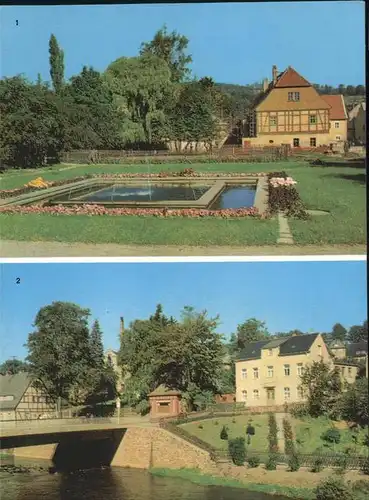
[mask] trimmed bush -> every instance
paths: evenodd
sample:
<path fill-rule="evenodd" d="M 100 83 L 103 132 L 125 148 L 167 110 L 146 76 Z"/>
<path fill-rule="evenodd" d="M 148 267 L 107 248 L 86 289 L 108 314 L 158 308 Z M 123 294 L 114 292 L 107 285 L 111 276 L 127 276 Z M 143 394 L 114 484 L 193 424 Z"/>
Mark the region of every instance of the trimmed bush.
<path fill-rule="evenodd" d="M 220 439 L 224 440 L 228 440 L 228 431 L 226 426 L 223 426 L 220 433 Z"/>
<path fill-rule="evenodd" d="M 298 471 L 300 467 L 300 461 L 298 455 L 295 453 L 294 453 L 289 457 L 288 462 L 289 469 L 291 472 Z"/>
<path fill-rule="evenodd" d="M 199 429 L 203 429 L 203 425 L 201 424 L 199 424 L 198 427 Z"/>
<path fill-rule="evenodd" d="M 230 439 L 228 442 L 228 450 L 234 464 L 238 466 L 240 466 L 244 465 L 246 459 L 246 455 L 245 438 L 243 437 L 236 437 L 238 438 Z"/>
<path fill-rule="evenodd" d="M 276 470 L 277 466 L 277 456 L 274 454 L 270 454 L 267 461 L 265 465 L 266 470 Z"/>
<path fill-rule="evenodd" d="M 346 471 L 348 467 L 348 456 L 346 455 L 347 456 L 342 456 L 336 459 L 335 464 L 337 468 L 335 472 L 338 474 L 344 474 Z"/>
<path fill-rule="evenodd" d="M 353 494 L 351 490 L 344 482 L 341 478 L 330 477 L 319 484 L 315 490 L 316 500 L 354 500 Z"/>
<path fill-rule="evenodd" d="M 326 431 L 321 435 L 321 439 L 329 443 L 336 444 L 338 444 L 340 442 L 341 438 L 341 434 L 339 430 L 335 428 L 331 428 L 333 429 L 329 429 Z"/>
<path fill-rule="evenodd" d="M 289 420 L 285 418 L 283 420 L 283 428 L 285 444 L 285 453 L 288 455 L 293 454 L 295 450 L 295 448 L 293 440 L 293 433 L 291 424 Z"/>
<path fill-rule="evenodd" d="M 256 456 L 253 456 L 249 458 L 248 461 L 247 461 L 250 468 L 255 468 L 259 466 L 260 464 L 260 458 Z"/>
<path fill-rule="evenodd" d="M 255 427 L 250 424 L 249 423 L 246 430 L 246 434 L 250 436 L 253 435 L 255 435 Z"/>
<path fill-rule="evenodd" d="M 269 446 L 269 452 L 272 453 L 277 453 L 278 451 L 278 440 L 277 435 L 278 429 L 275 416 L 274 414 L 270 413 L 268 417 L 269 432 L 268 436 Z"/>
<path fill-rule="evenodd" d="M 311 468 L 311 472 L 316 473 L 318 473 L 322 471 L 323 470 L 324 462 L 322 458 L 320 457 L 319 457 L 315 459 Z"/>

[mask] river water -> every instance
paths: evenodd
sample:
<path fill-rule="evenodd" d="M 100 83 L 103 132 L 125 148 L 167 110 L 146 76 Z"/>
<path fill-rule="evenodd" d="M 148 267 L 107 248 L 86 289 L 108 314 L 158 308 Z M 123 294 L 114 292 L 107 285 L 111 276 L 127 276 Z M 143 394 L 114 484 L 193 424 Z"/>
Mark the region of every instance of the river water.
<path fill-rule="evenodd" d="M 1 500 L 139 500 L 286 500 L 282 496 L 276 497 L 260 493 L 251 492 L 242 489 L 219 486 L 200 486 L 182 479 L 154 476 L 146 471 L 132 469 L 114 468 L 107 468 L 103 469 L 93 469 L 64 473 L 50 474 L 45 470 L 39 470 L 29 469 L 28 472 L 16 473 L 0 471 L 0 494 Z M 35 466 L 35 462 L 17 460 L 17 465 Z M 37 465 L 46 466 L 38 460 Z"/>

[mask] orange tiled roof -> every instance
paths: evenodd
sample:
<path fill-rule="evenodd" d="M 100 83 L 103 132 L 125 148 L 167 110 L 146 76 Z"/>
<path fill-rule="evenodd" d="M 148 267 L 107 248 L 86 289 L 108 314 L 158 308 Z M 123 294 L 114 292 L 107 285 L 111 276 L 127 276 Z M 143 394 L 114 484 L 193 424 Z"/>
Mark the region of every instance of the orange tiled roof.
<path fill-rule="evenodd" d="M 342 120 L 347 119 L 347 115 L 343 97 L 342 95 L 330 95 L 322 94 L 321 96 L 325 102 L 331 106 L 331 108 L 329 112 L 331 120 Z"/>
<path fill-rule="evenodd" d="M 312 85 L 298 73 L 290 65 L 281 75 L 274 86 L 276 88 L 300 87 L 309 87 Z"/>

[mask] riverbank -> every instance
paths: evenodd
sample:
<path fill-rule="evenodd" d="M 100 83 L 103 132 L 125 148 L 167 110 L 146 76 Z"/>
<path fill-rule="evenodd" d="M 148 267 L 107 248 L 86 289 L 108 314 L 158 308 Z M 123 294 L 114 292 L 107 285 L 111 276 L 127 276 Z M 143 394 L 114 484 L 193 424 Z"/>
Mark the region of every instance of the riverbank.
<path fill-rule="evenodd" d="M 245 489 L 250 491 L 272 495 L 276 495 L 301 500 L 313 500 L 315 496 L 313 488 L 286 486 L 275 484 L 264 484 L 249 482 L 245 482 L 235 479 L 203 474 L 194 469 L 175 469 L 153 468 L 148 471 L 155 476 L 175 478 L 186 480 L 198 485 L 209 486 L 220 486 Z"/>

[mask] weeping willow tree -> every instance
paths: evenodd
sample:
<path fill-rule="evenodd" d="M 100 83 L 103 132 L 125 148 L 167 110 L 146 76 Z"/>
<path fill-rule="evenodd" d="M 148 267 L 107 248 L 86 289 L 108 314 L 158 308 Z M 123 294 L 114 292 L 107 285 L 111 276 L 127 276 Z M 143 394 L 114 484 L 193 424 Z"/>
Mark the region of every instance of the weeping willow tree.
<path fill-rule="evenodd" d="M 105 76 L 113 93 L 116 104 L 122 116 L 121 127 L 121 138 L 125 144 L 140 142 L 150 144 L 161 142 L 167 134 L 167 119 L 168 111 L 173 105 L 177 94 L 176 86 L 171 80 L 171 72 L 167 63 L 159 57 L 149 54 L 130 58 L 122 57 L 111 63 L 107 69 Z"/>

